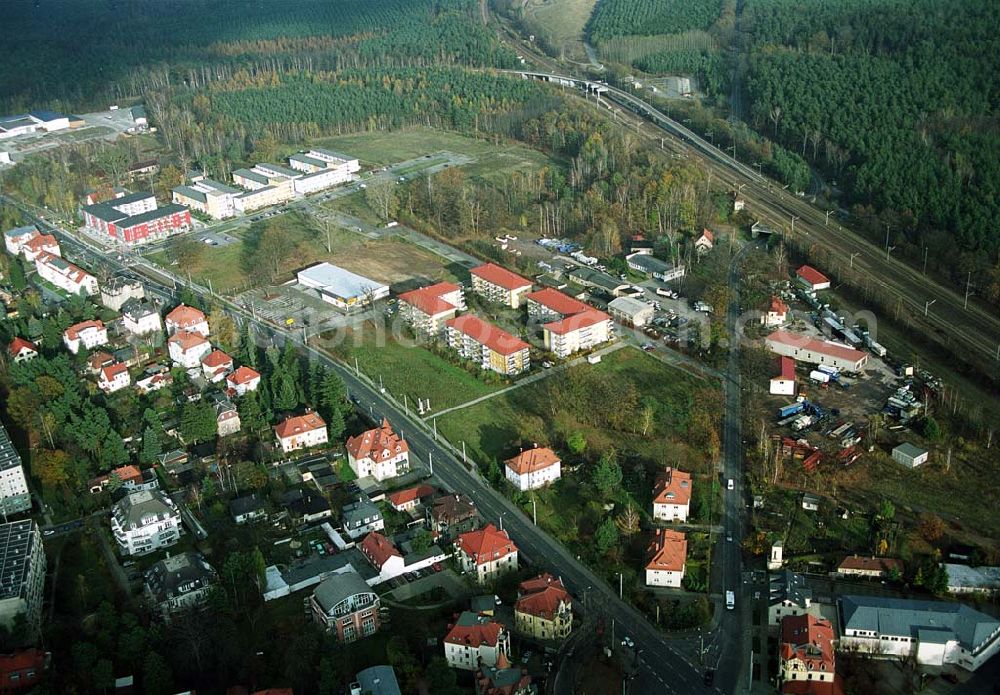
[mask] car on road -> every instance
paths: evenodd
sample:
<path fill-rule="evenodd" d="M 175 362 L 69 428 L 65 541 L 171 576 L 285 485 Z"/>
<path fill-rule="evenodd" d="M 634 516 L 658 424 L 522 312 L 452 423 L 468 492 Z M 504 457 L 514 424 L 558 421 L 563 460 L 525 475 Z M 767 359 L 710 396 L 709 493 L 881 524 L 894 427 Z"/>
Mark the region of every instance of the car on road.
<path fill-rule="evenodd" d="M 54 535 L 56 531 L 54 530 L 56 529 L 45 529 L 43 532 L 43 536 L 50 536 Z"/>
<path fill-rule="evenodd" d="M 630 637 L 626 636 L 621 641 L 621 647 L 634 648 L 635 644 L 633 640 Z"/>
<path fill-rule="evenodd" d="M 642 346 L 643 351 L 650 352 L 655 349 L 655 345 L 651 343 L 647 343 Z"/>
<path fill-rule="evenodd" d="M 554 365 L 549 361 L 543 361 L 541 366 L 545 369 L 549 369 Z"/>
<path fill-rule="evenodd" d="M 732 533 L 727 533 L 726 538 L 727 542 L 732 542 L 733 540 L 733 538 Z"/>
<path fill-rule="evenodd" d="M 731 478 L 728 479 L 727 488 L 729 490 L 734 490 L 734 480 Z"/>

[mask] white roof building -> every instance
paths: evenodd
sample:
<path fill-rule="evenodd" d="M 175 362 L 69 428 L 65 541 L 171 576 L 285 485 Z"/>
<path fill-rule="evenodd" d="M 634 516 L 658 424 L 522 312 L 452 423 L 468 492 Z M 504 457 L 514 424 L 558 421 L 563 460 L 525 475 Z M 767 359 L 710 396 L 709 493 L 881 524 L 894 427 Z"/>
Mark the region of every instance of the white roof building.
<path fill-rule="evenodd" d="M 386 298 L 390 292 L 388 286 L 326 262 L 321 262 L 297 273 L 298 282 L 306 288 L 315 289 L 323 300 L 345 310 L 366 307 L 372 302 Z"/>

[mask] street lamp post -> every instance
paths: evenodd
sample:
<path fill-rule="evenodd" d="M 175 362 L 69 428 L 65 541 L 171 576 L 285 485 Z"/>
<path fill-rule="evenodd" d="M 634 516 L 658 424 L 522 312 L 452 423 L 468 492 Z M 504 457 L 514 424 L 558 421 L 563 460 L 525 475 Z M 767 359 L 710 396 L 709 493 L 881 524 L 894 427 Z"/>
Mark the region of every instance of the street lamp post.
<path fill-rule="evenodd" d="M 794 224 L 796 220 L 796 219 L 800 219 L 799 217 L 793 214 L 792 216 L 791 214 L 791 231 L 790 235 L 794 237 Z"/>
<path fill-rule="evenodd" d="M 933 304 L 938 300 L 934 299 L 929 301 L 925 303 L 925 310 L 924 312 L 925 318 L 928 314 L 929 306 Z"/>
<path fill-rule="evenodd" d="M 850 269 L 853 269 L 853 262 L 855 257 L 859 255 L 860 255 L 861 252 L 856 252 L 850 255 Z"/>
<path fill-rule="evenodd" d="M 830 216 L 833 211 L 834 210 L 829 210 L 825 212 L 826 219 L 825 222 L 825 226 L 829 226 L 829 220 Z"/>
<path fill-rule="evenodd" d="M 897 247 L 894 245 L 892 246 L 887 246 L 886 251 L 886 259 L 888 262 L 890 255 L 891 251 L 892 251 Z"/>

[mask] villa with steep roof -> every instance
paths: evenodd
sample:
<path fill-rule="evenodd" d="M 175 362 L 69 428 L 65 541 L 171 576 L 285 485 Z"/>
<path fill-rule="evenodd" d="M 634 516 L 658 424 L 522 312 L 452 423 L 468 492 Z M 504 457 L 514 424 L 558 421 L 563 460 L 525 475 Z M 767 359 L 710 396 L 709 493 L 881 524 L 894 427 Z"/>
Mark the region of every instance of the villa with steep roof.
<path fill-rule="evenodd" d="M 401 475 L 409 470 L 409 448 L 407 442 L 393 431 L 387 419 L 383 419 L 381 426 L 368 430 L 357 436 L 348 439 L 346 443 L 349 464 L 353 472 L 360 477 L 370 476 L 378 482 Z"/>

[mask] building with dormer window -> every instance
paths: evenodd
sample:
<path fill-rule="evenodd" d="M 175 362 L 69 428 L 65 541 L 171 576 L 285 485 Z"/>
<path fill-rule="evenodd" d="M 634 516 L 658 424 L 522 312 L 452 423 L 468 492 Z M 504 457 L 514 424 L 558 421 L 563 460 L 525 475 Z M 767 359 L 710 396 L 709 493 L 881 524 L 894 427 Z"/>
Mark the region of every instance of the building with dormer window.
<path fill-rule="evenodd" d="M 372 477 L 378 482 L 401 475 L 409 470 L 409 448 L 406 440 L 395 434 L 387 419 L 383 419 L 381 426 L 364 432 L 356 437 L 349 438 L 346 443 L 349 465 L 358 477 Z"/>

